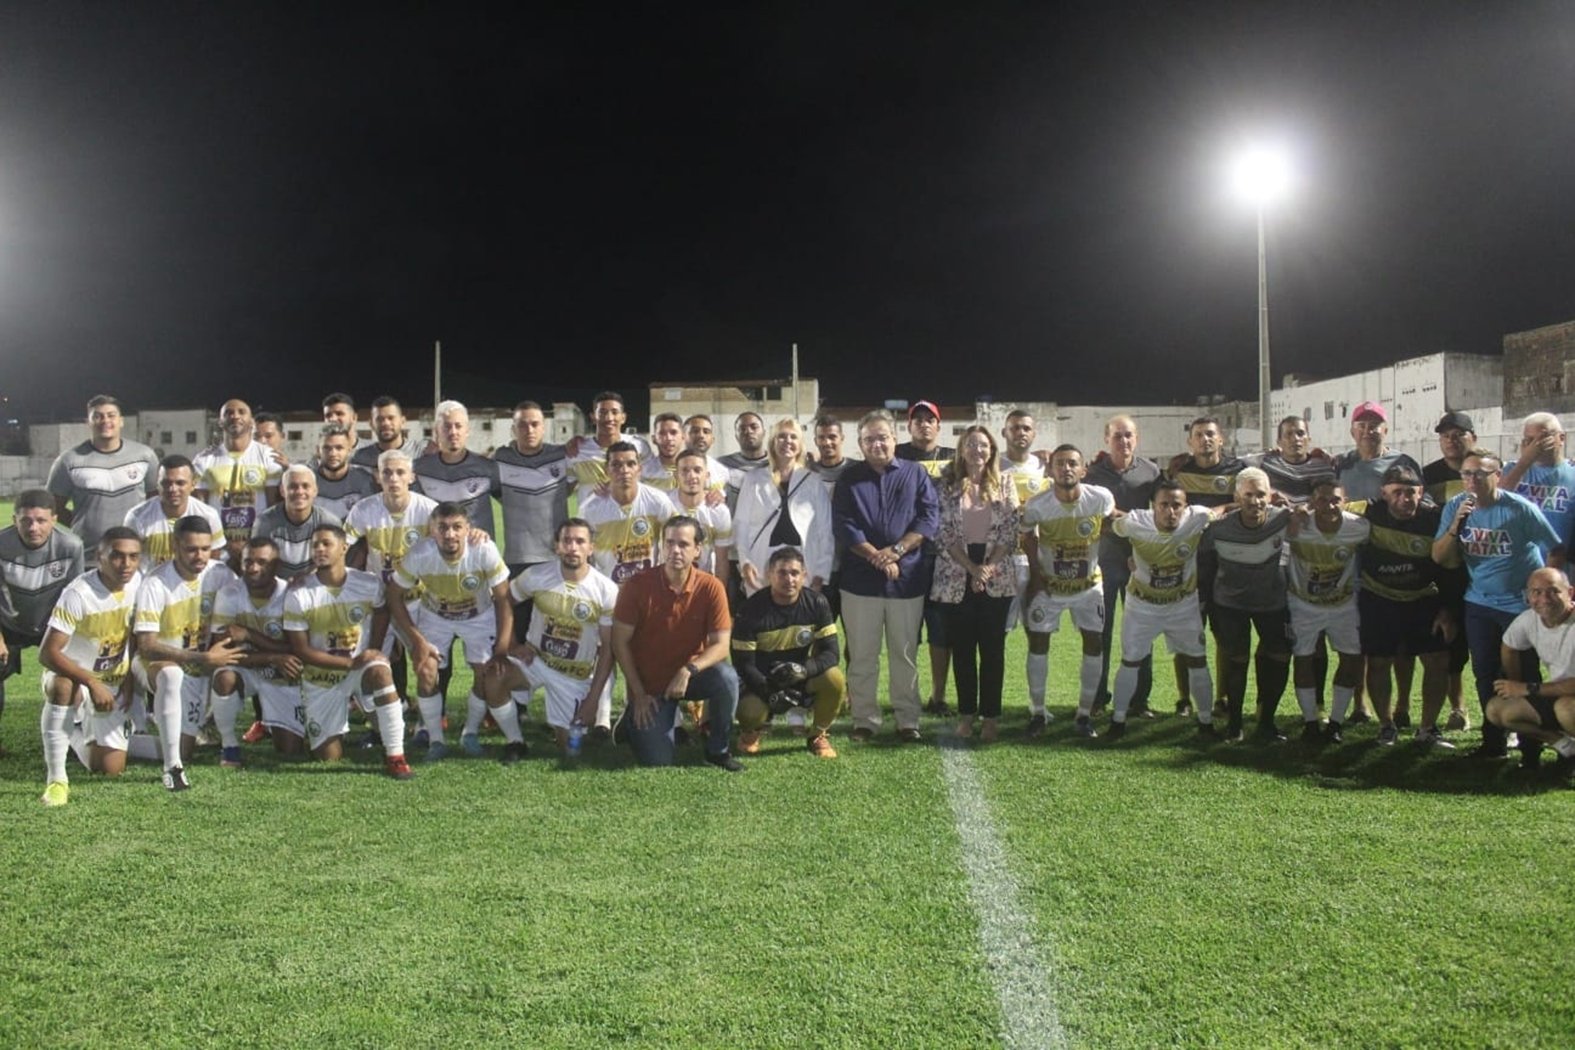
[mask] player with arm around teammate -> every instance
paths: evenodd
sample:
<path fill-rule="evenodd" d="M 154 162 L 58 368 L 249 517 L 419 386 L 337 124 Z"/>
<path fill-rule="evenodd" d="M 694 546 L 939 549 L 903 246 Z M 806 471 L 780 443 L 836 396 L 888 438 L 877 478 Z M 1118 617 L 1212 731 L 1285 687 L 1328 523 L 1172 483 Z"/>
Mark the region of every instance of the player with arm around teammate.
<path fill-rule="evenodd" d="M 300 679 L 303 663 L 291 651 L 283 632 L 284 603 L 289 583 L 276 575 L 278 551 L 274 541 L 265 535 L 248 539 L 242 556 L 240 576 L 220 589 L 215 598 L 212 625 L 214 636 L 224 635 L 244 652 L 234 666 L 223 668 L 213 675 L 212 706 L 219 725 L 233 724 L 247 694 L 258 697 L 261 725 L 270 733 L 276 752 L 297 756 L 305 751 L 304 713 L 301 700 Z"/>

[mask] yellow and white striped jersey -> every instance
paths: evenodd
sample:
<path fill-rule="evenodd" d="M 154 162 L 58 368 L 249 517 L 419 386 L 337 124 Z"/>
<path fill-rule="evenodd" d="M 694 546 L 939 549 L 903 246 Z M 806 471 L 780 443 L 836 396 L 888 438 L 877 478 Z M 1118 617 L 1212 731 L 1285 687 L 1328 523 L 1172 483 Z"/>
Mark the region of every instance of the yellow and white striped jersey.
<path fill-rule="evenodd" d="M 625 507 L 611 496 L 593 495 L 580 505 L 580 515 L 592 525 L 595 548 L 593 564 L 616 583 L 620 584 L 641 570 L 656 564 L 659 559 L 662 527 L 676 511 L 666 495 L 642 484 L 638 486 L 634 500 Z"/>
<path fill-rule="evenodd" d="M 68 637 L 63 653 L 68 659 L 91 672 L 109 687 L 117 687 L 130 669 L 130 646 L 136 599 L 144 578 L 137 574 L 120 592 L 110 591 L 97 571 L 89 571 L 66 586 L 49 619 L 48 627 Z"/>
<path fill-rule="evenodd" d="M 152 634 L 160 644 L 191 651 L 205 649 L 217 592 L 236 577 L 231 569 L 219 562 L 208 562 L 201 574 L 190 580 L 182 578 L 175 562 L 171 561 L 159 567 L 144 578 L 136 599 L 135 630 L 137 634 Z"/>
<path fill-rule="evenodd" d="M 254 440 L 241 453 L 232 453 L 222 445 L 205 450 L 193 460 L 194 489 L 205 492 L 208 504 L 218 512 L 226 534 L 232 538 L 250 538 L 257 517 L 269 504 L 268 490 L 279 485 L 283 467 L 268 446 Z"/>
<path fill-rule="evenodd" d="M 1009 481 L 1015 489 L 1018 507 L 1025 507 L 1031 498 L 1048 489 L 1051 485 L 1051 480 L 1045 473 L 1043 465 L 1037 457 L 1030 454 L 1024 462 L 1016 463 L 1003 453 L 999 458 L 999 470 L 1003 479 Z M 1020 532 L 1016 553 L 1022 553 Z"/>
<path fill-rule="evenodd" d="M 345 524 L 345 530 L 352 544 L 363 538 L 367 541 L 368 551 L 366 569 L 379 575 L 383 583 L 391 580 L 403 557 L 414 544 L 427 536 L 428 521 L 437 502 L 419 493 L 410 493 L 405 509 L 397 514 L 390 511 L 382 498 L 360 500 L 354 505 Z"/>
<path fill-rule="evenodd" d="M 332 587 L 322 582 L 315 572 L 304 577 L 286 591 L 283 630 L 306 632 L 310 647 L 337 656 L 354 658 L 366 649 L 374 611 L 384 606 L 384 587 L 380 577 L 370 572 L 348 569 L 346 579 L 340 587 Z M 301 680 L 317 684 L 333 684 L 342 680 L 347 672 L 307 665 Z M 364 499 L 361 503 L 382 502 Z"/>
<path fill-rule="evenodd" d="M 607 484 L 609 479 L 606 469 L 606 450 L 597 444 L 595 434 L 580 437 L 577 455 L 567 458 L 566 463 L 583 497 L 599 486 Z M 642 462 L 651 454 L 651 447 L 644 439 L 632 434 L 621 434 L 617 440 L 633 444 Z"/>
<path fill-rule="evenodd" d="M 1100 486 L 1082 484 L 1077 500 L 1069 503 L 1061 501 L 1056 490 L 1050 488 L 1029 499 L 1023 509 L 1020 532 L 1037 534 L 1040 565 L 1047 580 L 1047 591 L 1053 595 L 1072 595 L 1088 590 L 1100 582 L 1098 551 L 1104 521 L 1115 508 L 1114 496 Z"/>
<path fill-rule="evenodd" d="M 618 590 L 612 580 L 593 567 L 578 583 L 563 579 L 561 566 L 555 561 L 534 566 L 514 578 L 510 585 L 511 596 L 517 602 L 533 600 L 533 609 L 526 639 L 550 668 L 573 678 L 588 680 L 593 673 L 600 646 L 600 627 L 610 628 Z"/>
<path fill-rule="evenodd" d="M 672 467 L 664 466 L 654 451 L 643 459 L 640 482 L 665 493 L 676 503 L 678 484 L 676 465 Z M 707 455 L 706 460 L 708 472 L 706 485 L 707 491 L 725 491 L 729 470 L 717 460 Z"/>
<path fill-rule="evenodd" d="M 460 556 L 452 562 L 445 558 L 433 537 L 428 536 L 415 544 L 406 552 L 393 575 L 393 582 L 408 591 L 420 587 L 420 605 L 439 617 L 450 620 L 466 620 L 493 615 L 490 594 L 492 588 L 508 580 L 507 568 L 496 545 L 490 542 L 475 544 L 466 540 Z"/>
<path fill-rule="evenodd" d="M 674 515 L 687 515 L 699 521 L 705 532 L 701 556 L 696 565 L 705 572 L 716 574 L 717 548 L 725 550 L 734 546 L 734 534 L 733 517 L 724 501 L 712 506 L 702 502 L 695 508 L 684 507 L 679 496 L 673 495 Z"/>
<path fill-rule="evenodd" d="M 145 574 L 173 559 L 173 528 L 179 517 L 166 517 L 159 498 L 155 497 L 138 504 L 127 512 L 123 524 L 137 532 L 142 540 L 141 568 Z M 224 529 L 218 512 L 205 503 L 191 498 L 187 503 L 186 516 L 199 516 L 210 522 L 214 534 L 212 548 L 216 555 L 222 555 L 226 545 Z"/>
<path fill-rule="evenodd" d="M 1197 555 L 1199 546 L 1210 520 L 1208 508 L 1188 505 L 1174 531 L 1164 532 L 1155 527 L 1153 513 L 1149 510 L 1134 510 L 1112 522 L 1113 534 L 1128 540 L 1132 544 L 1134 568 L 1129 587 L 1131 595 L 1153 604 L 1171 604 L 1194 594 L 1197 589 Z"/>
<path fill-rule="evenodd" d="M 287 581 L 275 578 L 271 593 L 261 600 L 252 595 L 244 580 L 236 577 L 223 586 L 215 596 L 210 627 L 212 631 L 234 624 L 277 641 L 283 641 L 284 598 L 288 588 Z"/>
<path fill-rule="evenodd" d="M 1371 524 L 1367 519 L 1343 510 L 1340 524 L 1333 534 L 1325 534 L 1311 521 L 1289 539 L 1290 555 L 1287 576 L 1291 594 L 1307 603 L 1324 607 L 1344 605 L 1354 600 L 1358 568 L 1358 550 L 1371 536 Z"/>

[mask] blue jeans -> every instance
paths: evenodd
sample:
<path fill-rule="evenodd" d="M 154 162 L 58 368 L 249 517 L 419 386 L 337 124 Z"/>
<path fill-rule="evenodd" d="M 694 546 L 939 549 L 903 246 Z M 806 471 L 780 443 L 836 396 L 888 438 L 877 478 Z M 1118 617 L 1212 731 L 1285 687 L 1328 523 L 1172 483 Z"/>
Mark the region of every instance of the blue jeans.
<path fill-rule="evenodd" d="M 706 702 L 706 720 L 709 725 L 706 749 L 708 755 L 727 755 L 740 691 L 739 677 L 730 663 L 725 661 L 702 670 L 691 677 L 683 700 L 702 700 Z M 645 766 L 672 766 L 675 762 L 675 745 L 673 734 L 680 699 L 658 697 L 654 716 L 650 724 L 643 729 L 636 726 L 627 706 L 623 715 L 628 736 L 639 764 Z"/>
<path fill-rule="evenodd" d="M 1487 705 L 1494 695 L 1494 682 L 1503 676 L 1500 649 L 1504 632 L 1518 614 L 1499 610 L 1468 601 L 1465 605 L 1465 632 L 1471 655 L 1471 666 L 1483 714 L 1482 723 L 1483 746 L 1488 749 L 1502 751 L 1506 746 L 1506 730 L 1487 721 L 1485 715 Z M 1540 680 L 1540 668 L 1536 655 L 1521 660 L 1521 676 L 1525 681 Z"/>

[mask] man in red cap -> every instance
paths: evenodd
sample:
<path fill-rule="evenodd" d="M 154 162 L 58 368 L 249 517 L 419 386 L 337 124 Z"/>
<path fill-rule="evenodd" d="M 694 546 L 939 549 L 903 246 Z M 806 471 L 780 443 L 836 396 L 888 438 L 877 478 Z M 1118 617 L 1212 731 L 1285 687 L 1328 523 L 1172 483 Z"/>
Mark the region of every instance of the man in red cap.
<path fill-rule="evenodd" d="M 1350 432 L 1355 448 L 1335 459 L 1335 472 L 1348 501 L 1377 501 L 1382 499 L 1383 476 L 1391 466 L 1404 465 L 1420 475 L 1422 467 L 1404 453 L 1388 449 L 1385 441 L 1388 431 L 1387 411 L 1377 402 L 1368 400 L 1357 404 L 1350 414 Z"/>
<path fill-rule="evenodd" d="M 934 480 L 956 455 L 956 448 L 940 445 L 941 420 L 939 407 L 933 401 L 921 400 L 912 404 L 908 413 L 908 429 L 910 440 L 896 446 L 894 457 L 919 463 Z M 952 713 L 945 700 L 950 663 L 950 646 L 945 632 L 943 607 L 926 597 L 924 613 L 924 636 L 928 636 L 932 679 L 932 696 L 923 709 L 931 715 L 947 717 Z M 928 578 L 936 556 L 933 540 L 925 540 L 922 555 L 922 571 Z"/>

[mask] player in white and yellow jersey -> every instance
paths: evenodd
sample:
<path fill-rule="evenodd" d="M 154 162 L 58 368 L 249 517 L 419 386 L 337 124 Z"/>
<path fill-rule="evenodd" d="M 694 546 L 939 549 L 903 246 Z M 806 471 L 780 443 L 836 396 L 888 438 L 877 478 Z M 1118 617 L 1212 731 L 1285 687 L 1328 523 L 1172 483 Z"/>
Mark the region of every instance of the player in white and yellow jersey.
<path fill-rule="evenodd" d="M 734 544 L 734 523 L 725 501 L 721 497 L 722 489 L 713 483 L 707 456 L 695 450 L 684 450 L 677 454 L 676 468 L 679 487 L 670 497 L 675 512 L 694 517 L 706 530 L 697 567 L 718 577 L 726 587 L 733 567 L 730 558 Z"/>
<path fill-rule="evenodd" d="M 1105 488 L 1081 483 L 1085 472 L 1082 454 L 1075 446 L 1064 444 L 1053 450 L 1049 464 L 1050 488 L 1033 497 L 1024 505 L 1020 527 L 1022 546 L 1029 563 L 1029 578 L 1023 596 L 1029 644 L 1027 674 L 1033 715 L 1044 714 L 1050 637 L 1058 628 L 1064 610 L 1083 636 L 1076 732 L 1083 737 L 1096 736 L 1090 716 L 1100 674 L 1104 609 L 1098 559 L 1099 541 L 1106 520 L 1116 508 L 1113 495 Z"/>
<path fill-rule="evenodd" d="M 641 483 L 665 493 L 675 501 L 680 487 L 677 458 L 685 449 L 684 419 L 675 413 L 665 412 L 653 417 L 650 444 L 652 449 L 642 462 Z M 696 450 L 702 457 L 706 467 L 705 491 L 719 494 L 711 503 L 720 501 L 727 485 L 728 468 L 702 451 Z"/>
<path fill-rule="evenodd" d="M 442 724 L 443 699 L 438 680 L 456 639 L 461 641 L 474 678 L 461 742 L 468 754 L 480 754 L 479 729 L 487 708 L 482 696 L 482 670 L 487 661 L 506 653 L 512 637 L 512 608 L 508 596 L 508 572 L 498 548 L 487 538 L 473 539 L 466 509 L 457 503 L 443 501 L 433 510 L 429 524 L 430 535 L 416 543 L 405 555 L 387 588 L 392 623 L 404 638 L 417 676 L 417 705 L 428 736 L 428 760 L 439 760 L 447 753 Z M 512 704 L 494 716 L 507 741 L 503 759 L 506 765 L 520 760 L 525 750 L 516 711 Z M 419 591 L 419 602 L 407 604 L 407 593 Z"/>
<path fill-rule="evenodd" d="M 249 538 L 258 515 L 265 509 L 279 500 L 278 486 L 284 463 L 272 449 L 253 438 L 254 426 L 250 407 L 243 401 L 233 398 L 221 407 L 220 420 L 224 443 L 206 450 L 193 461 L 196 497 L 218 510 L 227 538 Z"/>
<path fill-rule="evenodd" d="M 411 458 L 399 448 L 383 452 L 378 459 L 379 480 L 382 490 L 379 499 L 364 499 L 355 504 L 344 524 L 344 530 L 355 548 L 350 559 L 352 565 L 378 575 L 386 586 L 407 550 L 427 534 L 427 524 L 437 502 L 410 489 L 414 477 Z"/>
<path fill-rule="evenodd" d="M 1317 673 L 1314 658 L 1324 635 L 1338 655 L 1326 733 L 1329 742 L 1341 743 L 1343 722 L 1363 672 L 1356 590 L 1359 548 L 1371 537 L 1371 522 L 1344 509 L 1344 489 L 1332 477 L 1314 481 L 1310 500 L 1297 508 L 1289 526 L 1288 599 L 1293 640 L 1295 690 L 1305 723 L 1317 724 Z"/>
<path fill-rule="evenodd" d="M 1185 489 L 1175 480 L 1162 477 L 1156 480 L 1151 511 L 1135 510 L 1112 518 L 1112 533 L 1132 543 L 1133 568 L 1122 625 L 1122 653 L 1113 696 L 1113 717 L 1106 739 L 1117 739 L 1124 733 L 1128 709 L 1135 694 L 1142 660 L 1151 654 L 1153 642 L 1163 632 L 1168 650 L 1182 658 L 1198 717 L 1200 734 L 1215 736 L 1212 721 L 1212 683 L 1208 671 L 1198 590 L 1198 550 L 1214 510 L 1188 505 Z"/>
<path fill-rule="evenodd" d="M 63 806 L 70 800 L 66 758 L 71 745 L 70 719 L 79 704 L 90 733 L 89 768 L 116 777 L 124 770 L 127 744 L 126 724 L 131 695 L 129 670 L 132 656 L 134 605 L 139 583 L 140 540 L 131 529 L 117 525 L 106 530 L 99 540 L 97 567 L 68 584 L 52 612 L 39 650 L 44 700 L 39 723 L 46 768 L 46 787 L 41 800 L 45 806 Z"/>
<path fill-rule="evenodd" d="M 488 665 L 485 681 L 488 701 L 495 713 L 511 705 L 510 692 L 544 688 L 548 723 L 554 730 L 560 748 L 566 748 L 572 723 L 610 727 L 613 654 L 611 644 L 612 614 L 619 588 L 591 564 L 593 544 L 591 523 L 572 517 L 558 527 L 555 543 L 557 560 L 531 567 L 510 581 L 510 592 L 516 602 L 532 601 L 532 614 L 525 641 Z"/>
<path fill-rule="evenodd" d="M 568 443 L 566 463 L 574 477 L 582 500 L 591 492 L 609 482 L 607 454 L 613 444 L 623 442 L 632 445 L 641 461 L 651 453 L 648 444 L 638 436 L 622 434 L 622 428 L 627 419 L 622 395 L 612 391 L 602 391 L 594 397 L 592 405 L 592 420 L 596 428 L 592 435 L 577 436 Z"/>
<path fill-rule="evenodd" d="M 640 453 L 633 444 L 618 441 L 607 450 L 607 469 L 609 480 L 606 494 L 591 495 L 580 504 L 580 516 L 591 523 L 595 540 L 594 565 L 616 583 L 621 583 L 636 573 L 657 564 L 663 525 L 675 512 L 672 502 L 663 494 L 640 483 Z"/>
<path fill-rule="evenodd" d="M 1018 507 L 1025 507 L 1031 498 L 1048 489 L 1051 483 L 1042 460 L 1031 451 L 1036 435 L 1035 421 L 1032 414 L 1020 408 L 1009 413 L 1002 431 L 1002 452 L 999 458 L 999 471 L 1002 478 L 1010 481 L 1016 491 Z M 1022 594 L 1026 589 L 1029 577 L 1029 560 L 1020 545 L 1013 555 L 1017 591 L 1008 614 L 1006 628 L 1009 633 L 1021 619 Z M 1033 717 L 1038 718 L 1041 712 L 1035 710 Z"/>
<path fill-rule="evenodd" d="M 388 661 L 381 651 L 368 645 L 369 639 L 383 640 L 388 621 L 382 580 L 375 574 L 346 567 L 348 544 L 343 528 L 325 524 L 315 531 L 311 540 L 314 571 L 297 581 L 286 593 L 283 628 L 292 652 L 303 664 L 301 690 L 307 744 L 319 759 L 334 761 L 343 756 L 343 738 L 348 729 L 350 700 L 370 701 L 386 755 L 385 770 L 393 779 L 408 780 L 413 776 L 404 755 L 404 715 Z"/>
<path fill-rule="evenodd" d="M 137 532 L 142 542 L 142 571 L 147 572 L 173 559 L 173 532 L 175 523 L 181 518 L 190 515 L 197 515 L 208 519 L 214 531 L 214 557 L 222 560 L 225 546 L 225 536 L 219 513 L 206 503 L 191 497 L 195 485 L 193 465 L 186 456 L 171 454 L 160 461 L 158 475 L 158 495 L 136 505 L 127 512 L 122 523 Z"/>
<path fill-rule="evenodd" d="M 139 655 L 132 669 L 142 687 L 153 695 L 154 722 L 157 727 L 166 789 L 180 792 L 190 787 L 185 768 L 194 750 L 196 737 L 208 715 L 210 676 L 215 670 L 232 665 L 241 657 L 240 648 L 227 638 L 208 644 L 214 596 L 235 575 L 223 564 L 210 560 L 212 534 L 207 519 L 191 515 L 176 522 L 174 559 L 145 576 L 137 595 L 135 623 Z M 222 764 L 238 768 L 241 760 L 236 732 L 236 709 L 229 709 L 228 719 L 215 715 L 222 741 Z"/>
<path fill-rule="evenodd" d="M 297 755 L 304 751 L 304 717 L 300 687 L 301 661 L 291 653 L 283 633 L 284 600 L 289 584 L 275 574 L 279 556 L 275 542 L 265 535 L 248 540 L 242 556 L 240 577 L 229 582 L 215 595 L 211 627 L 214 636 L 226 636 L 244 651 L 236 665 L 216 672 L 212 678 L 212 704 L 219 726 L 233 726 L 246 694 L 258 697 L 262 727 L 270 732 L 276 752 Z"/>

